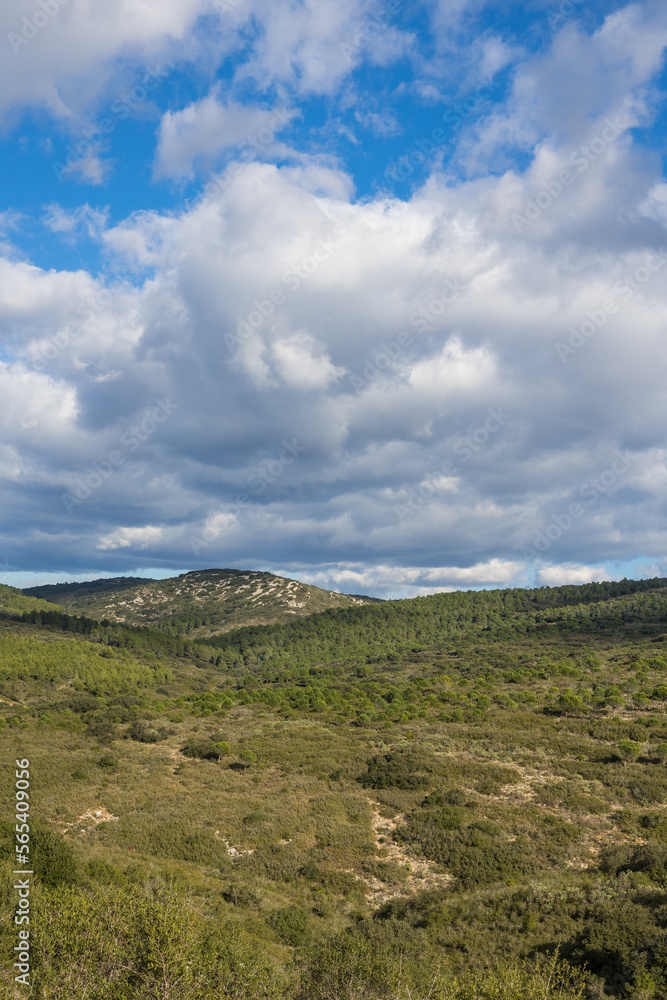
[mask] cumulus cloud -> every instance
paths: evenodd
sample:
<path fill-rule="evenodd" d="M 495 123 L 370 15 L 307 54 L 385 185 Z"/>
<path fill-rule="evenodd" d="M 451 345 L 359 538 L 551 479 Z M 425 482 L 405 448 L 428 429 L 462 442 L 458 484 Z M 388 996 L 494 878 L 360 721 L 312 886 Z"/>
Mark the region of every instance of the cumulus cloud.
<path fill-rule="evenodd" d="M 501 163 L 509 163 L 513 152 L 545 146 L 563 156 L 575 153 L 603 130 L 609 118 L 623 123 L 622 131 L 648 122 L 654 113 L 656 72 L 662 63 L 667 34 L 664 12 L 654 3 L 628 5 L 610 14 L 592 35 L 587 34 L 576 19 L 567 19 L 557 32 L 548 53 L 539 53 L 519 64 L 513 77 L 510 96 L 505 106 L 497 107 L 482 116 L 478 126 L 463 135 L 459 156 L 470 173 L 497 171 Z"/>
<path fill-rule="evenodd" d="M 75 242 L 77 237 L 82 233 L 91 239 L 97 239 L 108 223 L 108 210 L 93 209 L 87 204 L 73 210 L 67 210 L 57 204 L 46 205 L 43 217 L 43 221 L 47 228 L 68 240 Z"/>
<path fill-rule="evenodd" d="M 264 89 L 288 88 L 299 94 L 332 94 L 365 56 L 379 60 L 398 57 L 409 44 L 409 38 L 391 25 L 376 0 L 277 0 L 269 5 L 259 0 L 245 0 L 239 4 L 227 4 L 219 0 L 120 0 L 112 5 L 84 0 L 49 0 L 48 4 L 27 6 L 23 0 L 7 0 L 0 9 L 0 33 L 6 40 L 6 57 L 0 65 L 0 115 L 28 106 L 47 110 L 64 127 L 76 132 L 96 106 L 124 100 L 147 70 L 160 72 L 190 64 L 214 79 L 217 68 L 232 54 L 237 61 L 236 78 L 241 86 L 251 78 Z M 211 132 L 222 119 L 232 132 L 240 127 L 233 107 L 225 113 L 211 100 L 204 99 L 163 122 L 165 166 L 170 165 L 174 134 L 180 132 L 197 153 L 206 153 L 214 142 Z M 76 168 L 91 173 L 104 168 L 94 156 L 88 165 Z M 172 167 L 184 168 L 177 156 Z"/>
<path fill-rule="evenodd" d="M 189 38 L 197 20 L 209 7 L 208 0 L 169 0 L 159 3 L 154 0 L 122 0 L 112 6 L 80 0 L 70 0 L 66 5 L 56 0 L 42 8 L 25 4 L 22 0 L 7 0 L 0 9 L 0 33 L 6 41 L 6 55 L 0 65 L 0 111 L 5 112 L 13 108 L 31 106 L 47 109 L 53 116 L 64 121 L 83 112 L 110 84 L 113 90 L 121 85 L 127 69 L 140 66 L 152 59 L 172 61 L 179 57 L 193 57 L 196 50 Z M 117 75 L 121 55 L 127 62 L 121 74 Z"/>
<path fill-rule="evenodd" d="M 313 572 L 304 567 L 297 570 L 300 579 L 313 585 L 344 592 L 364 594 L 369 591 L 387 598 L 424 596 L 429 594 L 481 586 L 512 586 L 523 568 L 521 563 L 495 559 L 466 568 L 444 566 L 427 569 L 417 566 L 376 565 L 371 568 L 361 563 L 332 567 Z M 294 571 L 288 568 L 286 575 Z"/>
<path fill-rule="evenodd" d="M 171 211 L 143 210 L 113 222 L 100 210 L 48 208 L 48 226 L 69 239 L 83 233 L 99 241 L 109 276 L 41 268 L 13 254 L 0 259 L 0 310 L 8 355 L 0 364 L 0 419 L 4 432 L 0 470 L 5 526 L 0 542 L 12 565 L 90 570 L 91 552 L 113 573 L 142 565 L 186 569 L 209 565 L 262 565 L 341 589 L 394 595 L 527 582 L 534 562 L 537 582 L 561 583 L 614 573 L 609 563 L 659 564 L 666 553 L 664 413 L 667 248 L 664 185 L 657 159 L 642 153 L 625 125 L 578 169 L 571 157 L 608 116 L 626 112 L 644 121 L 661 43 L 655 23 L 630 11 L 616 13 L 590 37 L 571 25 L 555 37 L 552 49 L 528 61 L 505 110 L 472 130 L 460 149 L 478 165 L 467 180 L 437 168 L 409 200 L 355 197 L 353 179 L 339 166 L 306 157 L 286 164 L 232 161 L 193 202 Z M 332 46 L 367 9 L 352 4 L 307 6 L 309 37 L 281 4 L 271 6 L 254 51 L 253 73 L 325 93 L 335 77 Z M 166 175 L 189 177 L 201 162 L 240 142 L 241 108 L 215 91 L 162 120 L 156 163 Z M 511 141 L 532 151 L 526 170 L 483 170 L 486 154 Z M 581 108 L 566 93 L 561 115 L 541 99 L 557 76 L 577 69 Z M 167 16 L 173 35 L 202 9 L 193 3 Z M 112 278 L 122 268 L 133 272 L 132 284 Z M 278 41 L 300 59 L 288 66 Z M 616 82 L 606 91 L 596 83 L 607 74 Z M 21 533 L 27 514 L 38 528 Z M 369 39 L 353 35 L 360 52 Z M 247 17 L 238 7 L 232 27 Z M 567 166 L 572 182 L 558 181 Z"/>
<path fill-rule="evenodd" d="M 233 101 L 223 101 L 217 87 L 211 94 L 177 112 L 168 112 L 163 116 L 159 130 L 155 170 L 156 176 L 193 177 L 195 161 L 202 167 L 210 166 L 224 150 L 239 146 L 269 155 L 276 151 L 276 134 L 287 125 L 296 112 L 287 108 L 267 109 L 243 105 Z"/>
<path fill-rule="evenodd" d="M 333 365 L 329 356 L 315 339 L 305 331 L 299 331 L 273 342 L 272 353 L 277 370 L 286 384 L 295 388 L 324 391 L 329 388 L 330 384 L 341 377 L 346 369 Z"/>
<path fill-rule="evenodd" d="M 593 581 L 599 582 L 611 580 L 612 578 L 605 567 L 580 565 L 581 566 L 557 566 L 547 567 L 539 571 L 538 580 L 540 585 L 545 586 L 577 585 Z"/>
<path fill-rule="evenodd" d="M 161 527 L 150 526 L 121 528 L 99 539 L 98 548 L 102 550 L 109 550 L 129 548 L 141 551 L 151 545 L 156 545 L 161 539 L 163 532 Z"/>

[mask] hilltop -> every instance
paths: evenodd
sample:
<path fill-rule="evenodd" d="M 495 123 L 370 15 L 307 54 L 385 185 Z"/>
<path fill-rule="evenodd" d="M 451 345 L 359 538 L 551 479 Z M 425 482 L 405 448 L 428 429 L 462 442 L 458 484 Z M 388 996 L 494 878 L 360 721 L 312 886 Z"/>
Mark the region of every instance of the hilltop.
<path fill-rule="evenodd" d="M 201 638 L 244 626 L 273 624 L 327 610 L 377 603 L 375 598 L 337 593 L 269 573 L 231 569 L 210 569 L 186 573 L 174 578 L 162 580 L 131 578 L 102 579 L 83 583 L 67 583 L 27 588 L 23 592 L 26 596 L 44 599 L 58 605 L 70 613 L 127 625 L 142 626 Z"/>

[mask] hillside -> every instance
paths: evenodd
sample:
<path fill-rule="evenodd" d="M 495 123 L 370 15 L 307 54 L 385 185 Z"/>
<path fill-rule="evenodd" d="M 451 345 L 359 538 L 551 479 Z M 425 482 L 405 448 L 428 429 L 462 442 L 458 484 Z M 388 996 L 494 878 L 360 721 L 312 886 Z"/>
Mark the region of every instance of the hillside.
<path fill-rule="evenodd" d="M 37 596 L 29 595 L 17 588 L 0 584 L 0 612 L 8 612 L 12 613 L 28 611 L 33 609 L 48 610 L 59 610 L 58 605 L 39 598 Z"/>
<path fill-rule="evenodd" d="M 15 759 L 30 759 L 31 861 L 35 871 L 34 993 L 60 1000 L 80 995 L 99 1000 L 473 1000 L 583 1000 L 587 998 L 661 1000 L 667 988 L 667 580 L 658 579 L 557 588 L 456 593 L 323 611 L 285 623 L 236 629 L 205 642 L 142 627 L 78 617 L 7 587 L 0 596 L 0 770 L 11 793 Z M 14 896 L 0 893 L 0 955 L 12 955 Z M 0 864 L 11 887 L 13 822 L 0 825 Z M 3 976 L 10 991 L 11 959 L 4 957 Z"/>
<path fill-rule="evenodd" d="M 579 633 L 611 637 L 637 635 L 658 638 L 667 630 L 667 579 L 595 584 L 575 587 L 454 592 L 317 614 L 287 623 L 235 630 L 206 640 L 207 644 L 221 650 L 219 664 L 235 665 L 255 660 L 273 666 L 289 666 L 294 662 L 311 665 L 331 663 L 374 662 L 399 659 L 406 654 L 446 647 L 464 640 L 493 644 L 516 642 L 533 634 L 544 640 Z"/>
<path fill-rule="evenodd" d="M 378 599 L 336 593 L 268 573 L 227 569 L 211 569 L 192 572 L 161 581 L 132 578 L 120 578 L 82 583 L 48 585 L 25 589 L 24 595 L 45 599 L 59 605 L 69 613 L 137 626 L 146 625 L 176 634 L 204 637 L 243 626 L 276 623 L 322 611 L 372 603 Z"/>

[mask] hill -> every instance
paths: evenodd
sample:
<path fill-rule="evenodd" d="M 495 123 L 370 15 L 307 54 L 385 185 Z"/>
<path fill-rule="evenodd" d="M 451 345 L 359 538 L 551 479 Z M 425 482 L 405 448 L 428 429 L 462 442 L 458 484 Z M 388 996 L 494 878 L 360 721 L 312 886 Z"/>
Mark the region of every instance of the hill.
<path fill-rule="evenodd" d="M 34 921 L 33 990 L 57 1000 L 83 995 L 98 1000 L 362 1000 L 581 1000 L 585 997 L 657 1000 L 667 993 L 667 579 L 566 587 L 458 593 L 327 610 L 269 625 L 244 627 L 201 641 L 162 630 L 68 614 L 63 607 L 5 587 L 0 596 L 0 767 L 9 795 L 15 794 L 15 760 L 30 760 L 31 917 Z M 1 995 L 12 996 L 15 892 L 0 892 Z M 0 825 L 0 863 L 6 888 L 15 884 L 14 818 Z"/>
<path fill-rule="evenodd" d="M 44 599 L 59 605 L 70 613 L 130 625 L 145 625 L 172 633 L 203 637 L 243 626 L 276 623 L 325 610 L 342 608 L 376 602 L 374 598 L 336 593 L 268 573 L 227 569 L 211 569 L 183 574 L 178 577 L 159 581 L 134 578 L 120 578 L 82 583 L 48 585 L 24 589 L 25 595 Z"/>
<path fill-rule="evenodd" d="M 554 588 L 454 592 L 404 600 L 387 601 L 377 605 L 329 611 L 286 623 L 241 629 L 208 638 L 206 642 L 222 651 L 219 663 L 235 664 L 257 661 L 273 666 L 288 666 L 293 662 L 315 664 L 392 661 L 411 653 L 445 648 L 462 640 L 476 640 L 488 644 L 511 643 L 533 634 L 544 640 L 570 634 L 659 636 L 667 627 L 667 579 L 659 579 L 592 584 Z"/>
<path fill-rule="evenodd" d="M 34 609 L 49 610 L 60 610 L 57 604 L 49 602 L 32 595 L 27 594 L 17 588 L 0 584 L 0 612 L 18 612 L 29 611 Z"/>

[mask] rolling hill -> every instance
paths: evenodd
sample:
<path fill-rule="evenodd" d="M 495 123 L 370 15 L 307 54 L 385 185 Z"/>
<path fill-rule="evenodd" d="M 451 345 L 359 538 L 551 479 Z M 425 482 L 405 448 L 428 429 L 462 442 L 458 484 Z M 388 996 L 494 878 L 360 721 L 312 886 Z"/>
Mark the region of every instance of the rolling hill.
<path fill-rule="evenodd" d="M 210 569 L 188 573 L 165 580 L 149 580 L 138 578 L 119 578 L 81 583 L 68 583 L 29 588 L 22 591 L 27 597 L 43 599 L 58 605 L 69 613 L 127 625 L 143 626 L 193 637 L 205 637 L 240 627 L 281 623 L 322 611 L 378 603 L 378 599 L 332 592 L 269 573 L 226 569 Z"/>
<path fill-rule="evenodd" d="M 30 760 L 30 857 L 34 880 L 34 993 L 55 1000 L 156 1000 L 505 1000 L 661 1000 L 667 988 L 667 579 L 624 581 L 551 588 L 460 592 L 304 612 L 289 605 L 296 591 L 271 575 L 215 570 L 164 581 L 111 580 L 22 591 L 0 587 L 0 765 L 10 802 L 16 783 L 16 761 Z M 204 638 L 176 634 L 203 608 L 220 611 L 220 593 L 238 602 L 229 613 L 260 614 L 260 601 L 281 619 Z M 16 892 L 0 893 L 0 997 L 13 996 Z M 8 808 L 0 824 L 0 867 L 6 887 L 14 885 L 17 832 Z M 107 620 L 115 599 L 120 614 L 154 613 L 152 625 Z M 236 588 L 218 586 L 233 575 Z"/>

